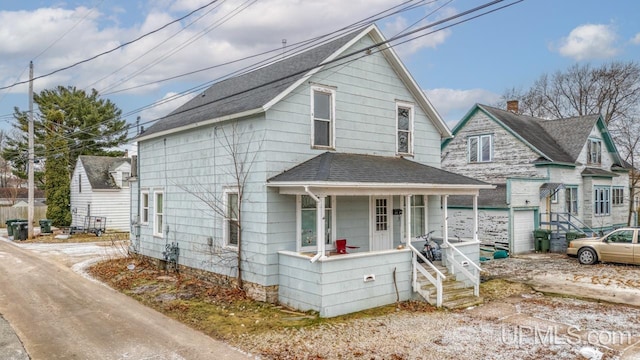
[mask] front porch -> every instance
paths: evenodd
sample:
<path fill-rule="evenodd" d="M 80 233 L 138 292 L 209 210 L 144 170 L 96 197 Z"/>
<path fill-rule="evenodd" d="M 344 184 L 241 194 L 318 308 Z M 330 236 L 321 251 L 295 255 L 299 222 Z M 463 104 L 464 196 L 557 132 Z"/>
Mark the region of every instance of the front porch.
<path fill-rule="evenodd" d="M 280 251 L 278 255 L 279 277 L 279 302 L 297 309 L 318 311 L 321 316 L 330 317 L 410 299 L 421 295 L 440 307 L 443 303 L 443 280 L 460 280 L 466 286 L 474 286 L 474 294 L 478 296 L 479 274 L 479 254 L 477 201 L 479 190 L 494 187 L 488 184 L 404 159 L 362 155 L 326 153 L 270 179 L 267 186 L 278 189 L 279 196 L 296 196 L 296 251 Z M 447 197 L 451 195 L 462 195 L 473 197 L 473 221 L 468 224 L 473 236 L 467 239 L 456 239 L 461 242 L 456 246 L 450 240 L 448 229 Z M 415 237 L 433 231 L 442 241 L 442 262 L 450 275 L 446 275 L 421 255 L 425 240 L 415 241 Z M 336 254 L 335 242 L 339 239 L 345 239 L 347 244 L 356 247 L 345 254 Z M 420 279 L 425 279 L 435 287 L 435 293 L 420 291 Z M 421 257 L 431 274 L 418 261 Z"/>

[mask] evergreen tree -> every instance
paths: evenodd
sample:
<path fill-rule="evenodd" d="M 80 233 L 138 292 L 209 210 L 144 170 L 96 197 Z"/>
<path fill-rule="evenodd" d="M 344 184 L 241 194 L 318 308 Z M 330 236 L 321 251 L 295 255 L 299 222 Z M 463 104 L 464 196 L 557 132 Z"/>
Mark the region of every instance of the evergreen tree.
<path fill-rule="evenodd" d="M 53 225 L 58 226 L 68 226 L 71 224 L 70 199 L 70 182 L 68 157 L 68 144 L 60 134 L 59 128 L 63 122 L 64 116 L 60 111 L 51 111 L 48 115 L 45 125 L 47 129 L 45 136 L 45 166 L 44 177 L 46 180 L 44 188 L 48 206 L 46 217 L 51 220 Z"/>

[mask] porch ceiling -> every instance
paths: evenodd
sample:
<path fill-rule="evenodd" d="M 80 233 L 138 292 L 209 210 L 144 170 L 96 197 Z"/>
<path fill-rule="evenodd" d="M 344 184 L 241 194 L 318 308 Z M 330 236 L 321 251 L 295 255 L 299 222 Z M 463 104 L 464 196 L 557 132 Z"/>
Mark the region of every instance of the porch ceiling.
<path fill-rule="evenodd" d="M 284 194 L 305 194 L 305 187 L 313 188 L 313 192 L 336 195 L 407 195 L 411 194 L 438 195 L 454 194 L 459 195 L 476 195 L 480 189 L 493 189 L 493 185 L 477 180 L 398 157 L 388 157 L 369 155 L 336 153 L 326 152 L 273 177 L 267 181 L 267 186 L 280 188 L 280 192 Z"/>

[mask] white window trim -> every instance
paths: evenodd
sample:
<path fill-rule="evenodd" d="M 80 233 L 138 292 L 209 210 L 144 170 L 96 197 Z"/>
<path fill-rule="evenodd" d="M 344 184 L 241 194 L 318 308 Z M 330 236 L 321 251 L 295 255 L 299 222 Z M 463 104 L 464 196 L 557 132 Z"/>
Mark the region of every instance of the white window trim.
<path fill-rule="evenodd" d="M 594 189 L 594 210 L 593 208 L 594 215 L 599 217 L 604 216 L 610 216 L 611 212 L 612 201 L 611 196 L 612 195 L 611 188 L 606 186 L 596 186 Z M 607 195 L 607 197 L 605 201 L 606 207 L 605 213 L 599 213 L 597 212 L 598 206 L 597 206 L 599 202 L 597 194 L 598 194 L 598 191 L 604 191 Z"/>
<path fill-rule="evenodd" d="M 296 195 L 296 244 L 297 252 L 313 252 L 317 251 L 317 246 L 318 242 L 316 238 L 316 246 L 302 246 L 302 233 L 301 229 L 302 221 L 302 210 L 301 203 L 302 195 Z M 335 250 L 336 230 L 336 226 L 335 226 L 337 219 L 336 213 L 337 205 L 337 196 L 326 196 L 331 198 L 331 218 L 330 239 L 334 240 L 324 246 L 326 250 Z"/>
<path fill-rule="evenodd" d="M 240 203 L 239 189 L 236 187 L 229 187 L 224 189 L 223 194 L 223 207 L 224 211 L 223 222 L 223 235 L 224 245 L 226 248 L 238 250 L 238 244 L 229 244 L 229 223 L 231 218 L 227 216 L 228 203 L 228 199 L 230 194 L 238 194 L 238 200 Z M 238 203 L 238 209 L 240 209 L 240 205 Z M 237 221 L 237 218 L 234 219 Z"/>
<path fill-rule="evenodd" d="M 325 149 L 335 149 L 335 134 L 336 112 L 336 90 L 330 87 L 315 85 L 310 86 L 310 106 L 311 132 L 311 139 L 310 143 L 312 148 Z M 314 93 L 315 91 L 327 93 L 331 94 L 331 112 L 330 127 L 329 144 L 328 146 L 315 144 L 315 130 L 314 99 Z"/>
<path fill-rule="evenodd" d="M 148 190 L 144 190 L 139 194 L 141 194 L 140 199 L 140 215 L 139 213 L 140 219 L 140 223 L 146 225 L 150 224 L 149 223 L 150 211 L 149 203 L 150 204 L 149 192 Z M 143 217 L 145 207 L 144 206 L 144 202 L 142 201 L 145 195 L 147 196 L 147 207 L 146 205 L 147 213 L 147 217 L 145 222 L 145 220 L 144 215 Z"/>
<path fill-rule="evenodd" d="M 401 155 L 414 155 L 414 133 L 415 135 L 414 126 L 414 114 L 415 116 L 414 104 L 408 102 L 402 101 L 396 101 L 395 111 L 396 129 L 395 135 L 396 141 L 396 154 Z M 400 131 L 398 127 L 398 108 L 409 108 L 409 127 L 408 134 L 409 132 L 408 143 L 408 152 L 399 152 L 398 132 Z"/>
<path fill-rule="evenodd" d="M 488 163 L 494 161 L 493 152 L 493 135 L 489 134 L 485 134 L 481 135 L 475 135 L 467 137 L 467 159 L 468 163 Z M 485 161 L 482 160 L 482 138 L 489 138 L 489 159 Z M 470 143 L 473 138 L 477 139 L 476 149 L 477 153 L 476 152 L 478 159 L 475 161 L 471 161 L 471 145 Z"/>
<path fill-rule="evenodd" d="M 603 140 L 599 139 L 590 138 L 588 141 L 587 152 L 587 164 L 594 165 L 601 165 L 602 163 L 602 141 Z M 592 147 L 594 143 L 598 143 L 598 151 L 597 156 L 598 154 L 598 159 L 594 159 L 597 161 L 592 161 L 592 156 L 591 147 Z"/>
<path fill-rule="evenodd" d="M 406 242 L 407 229 L 406 224 L 406 218 L 407 206 L 405 196 L 400 196 L 400 207 L 403 212 L 401 215 L 402 219 L 400 223 L 401 227 L 401 244 Z M 425 227 L 424 231 L 427 232 L 428 228 L 428 195 L 420 194 L 413 194 L 412 198 L 416 196 L 423 196 L 423 205 L 417 207 L 422 207 L 424 210 L 423 216 L 424 216 L 423 222 L 424 220 Z M 411 233 L 412 239 L 415 239 L 416 237 L 425 234 L 417 234 Z M 414 213 L 414 208 L 417 206 L 411 206 L 412 216 Z"/>
<path fill-rule="evenodd" d="M 613 186 L 611 190 L 611 205 L 614 206 L 621 206 L 625 204 L 624 198 L 625 194 L 624 187 L 618 186 Z M 620 197 L 619 198 L 619 202 L 614 201 L 615 199 L 619 197 L 614 193 L 621 191 L 622 193 Z"/>
<path fill-rule="evenodd" d="M 566 186 L 565 189 L 565 208 L 568 201 L 569 203 L 569 209 L 565 209 L 567 212 L 573 215 L 577 215 L 579 212 L 579 188 L 576 186 Z M 571 197 L 570 199 L 566 199 L 567 195 L 566 196 L 567 191 L 572 192 L 574 188 L 575 190 L 576 198 Z M 576 206 L 575 208 L 575 212 L 572 212 L 573 204 L 575 202 Z"/>
<path fill-rule="evenodd" d="M 164 196 L 164 190 L 158 190 L 153 192 L 154 195 L 153 198 L 153 236 L 158 237 L 164 237 L 163 232 L 166 223 L 166 219 L 164 215 L 165 213 L 165 204 L 166 204 Z M 163 206 L 162 213 L 158 214 L 157 211 L 157 200 L 160 193 L 163 198 Z M 162 226 L 159 233 L 157 231 L 157 223 L 158 215 L 162 215 Z"/>

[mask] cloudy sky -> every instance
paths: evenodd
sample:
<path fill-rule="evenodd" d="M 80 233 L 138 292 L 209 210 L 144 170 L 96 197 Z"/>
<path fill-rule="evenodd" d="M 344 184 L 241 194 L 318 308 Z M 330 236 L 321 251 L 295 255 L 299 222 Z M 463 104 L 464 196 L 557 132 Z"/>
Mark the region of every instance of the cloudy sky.
<path fill-rule="evenodd" d="M 101 95 L 117 103 L 130 123 L 140 116 L 143 123 L 164 115 L 194 95 L 182 95 L 186 90 L 198 88 L 269 56 L 282 56 L 284 38 L 287 50 L 292 50 L 300 42 L 341 29 L 379 14 L 384 16 L 376 22 L 387 38 L 445 19 L 486 3 L 474 0 L 219 0 L 0 0 L 0 88 L 0 125 L 0 129 L 7 129 L 12 121 L 13 107 L 28 109 L 27 84 L 11 85 L 28 80 L 28 62 L 33 59 L 37 79 L 33 85 L 36 92 L 59 85 L 98 90 Z M 470 16 L 447 22 L 426 31 L 449 27 L 395 47 L 403 61 L 447 123 L 452 126 L 476 103 L 495 104 L 507 88 L 527 88 L 541 74 L 564 70 L 574 63 L 600 64 L 604 62 L 636 60 L 640 58 L 640 1 L 569 0 L 525 0 L 514 5 L 459 24 L 454 23 Z M 53 72 L 135 40 L 150 32 L 154 33 L 89 62 L 48 75 Z M 485 10 L 491 10 L 518 0 L 506 0 Z M 159 30 L 163 26 L 181 17 L 185 18 Z M 405 10 L 390 16 L 391 10 Z M 263 57 L 251 57 L 266 52 Z"/>

